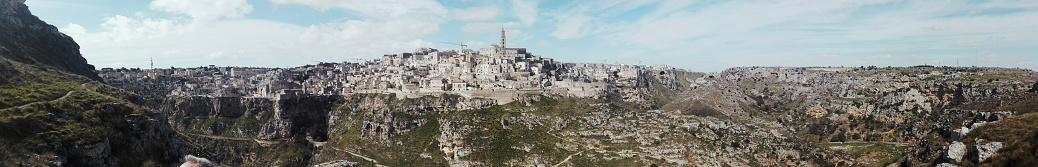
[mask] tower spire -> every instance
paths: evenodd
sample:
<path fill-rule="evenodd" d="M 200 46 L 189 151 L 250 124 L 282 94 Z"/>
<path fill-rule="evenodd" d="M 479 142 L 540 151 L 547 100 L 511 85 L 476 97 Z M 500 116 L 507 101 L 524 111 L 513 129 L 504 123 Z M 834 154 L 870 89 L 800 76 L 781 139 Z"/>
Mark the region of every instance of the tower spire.
<path fill-rule="evenodd" d="M 505 40 L 506 41 L 505 31 L 502 25 L 501 35 L 500 44 L 500 45 L 502 48 L 506 48 L 506 44 Z"/>

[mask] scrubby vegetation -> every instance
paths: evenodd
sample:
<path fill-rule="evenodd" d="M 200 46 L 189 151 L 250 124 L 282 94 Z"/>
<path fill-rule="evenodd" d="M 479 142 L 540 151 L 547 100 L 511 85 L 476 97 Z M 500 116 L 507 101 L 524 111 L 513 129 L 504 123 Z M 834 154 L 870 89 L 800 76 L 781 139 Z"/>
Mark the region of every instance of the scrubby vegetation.
<path fill-rule="evenodd" d="M 968 148 L 972 148 L 975 143 L 978 139 L 983 139 L 989 141 L 1002 141 L 1004 146 L 995 155 L 988 160 L 981 166 L 1038 166 L 1038 113 L 1031 113 L 1013 117 L 1002 121 L 985 125 L 978 128 L 966 136 L 963 142 L 967 144 Z M 972 165 L 979 162 L 972 162 L 972 160 L 963 164 Z M 977 154 L 972 149 L 970 154 Z"/>
<path fill-rule="evenodd" d="M 24 64 L 0 58 L 0 64 L 11 64 L 9 71 L 3 72 L 17 74 L 5 79 L 6 84 L 0 85 L 0 127 L 0 144 L 5 149 L 0 149 L 0 160 L 17 164 L 39 166 L 54 160 L 55 156 L 67 157 L 70 162 L 76 162 L 79 157 L 59 148 L 107 142 L 119 142 L 128 140 L 130 131 L 126 116 L 131 114 L 150 115 L 145 109 L 132 103 L 133 95 L 124 91 L 97 82 L 85 77 L 56 70 Z M 173 163 L 172 158 L 153 155 L 143 156 L 140 151 L 150 151 L 162 147 L 162 145 L 151 145 L 143 150 L 131 150 L 127 147 L 116 147 L 111 151 L 115 154 L 118 165 L 140 165 L 147 161 L 154 163 L 168 164 Z M 25 155 L 42 155 L 36 159 Z"/>

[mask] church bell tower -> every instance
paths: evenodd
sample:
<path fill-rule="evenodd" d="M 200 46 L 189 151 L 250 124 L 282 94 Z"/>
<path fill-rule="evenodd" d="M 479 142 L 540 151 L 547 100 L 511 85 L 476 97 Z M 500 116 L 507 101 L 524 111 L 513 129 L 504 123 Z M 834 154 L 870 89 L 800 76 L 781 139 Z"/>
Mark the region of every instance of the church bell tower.
<path fill-rule="evenodd" d="M 502 26 L 501 34 L 500 45 L 502 48 L 506 48 L 506 42 L 505 31 Z"/>

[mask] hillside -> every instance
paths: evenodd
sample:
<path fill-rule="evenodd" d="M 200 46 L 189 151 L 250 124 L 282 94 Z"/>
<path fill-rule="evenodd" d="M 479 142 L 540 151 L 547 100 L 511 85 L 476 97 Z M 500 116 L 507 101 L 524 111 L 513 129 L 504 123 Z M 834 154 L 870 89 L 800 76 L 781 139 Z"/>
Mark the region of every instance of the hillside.
<path fill-rule="evenodd" d="M 137 98 L 135 94 L 103 84 L 92 68 L 79 53 L 78 46 L 73 40 L 30 14 L 22 1 L 2 0 L 0 4 L 0 79 L 0 130 L 0 160 L 5 161 L 5 165 L 23 166 L 171 166 L 178 163 L 185 153 L 175 133 L 159 115 L 133 103 Z"/>

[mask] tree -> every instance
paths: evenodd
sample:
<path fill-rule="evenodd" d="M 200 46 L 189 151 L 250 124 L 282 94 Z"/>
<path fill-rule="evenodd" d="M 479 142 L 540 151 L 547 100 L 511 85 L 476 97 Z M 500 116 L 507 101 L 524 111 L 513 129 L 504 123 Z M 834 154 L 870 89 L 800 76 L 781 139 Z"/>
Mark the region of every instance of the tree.
<path fill-rule="evenodd" d="M 830 142 L 844 142 L 846 141 L 846 137 L 845 132 L 840 132 L 833 136 L 830 140 Z"/>

